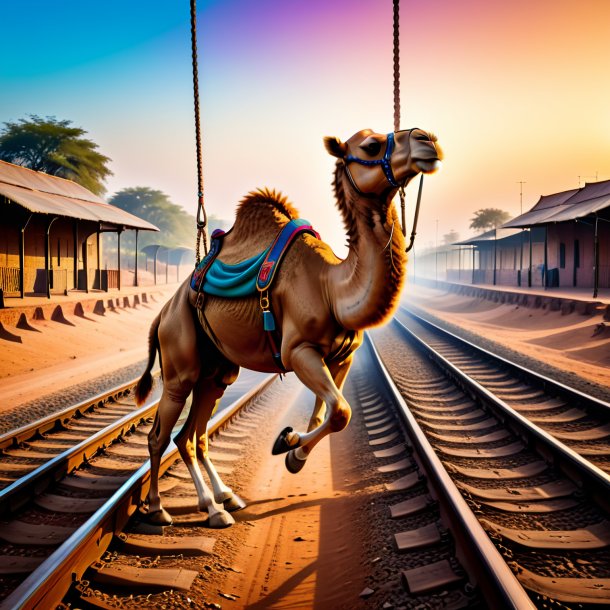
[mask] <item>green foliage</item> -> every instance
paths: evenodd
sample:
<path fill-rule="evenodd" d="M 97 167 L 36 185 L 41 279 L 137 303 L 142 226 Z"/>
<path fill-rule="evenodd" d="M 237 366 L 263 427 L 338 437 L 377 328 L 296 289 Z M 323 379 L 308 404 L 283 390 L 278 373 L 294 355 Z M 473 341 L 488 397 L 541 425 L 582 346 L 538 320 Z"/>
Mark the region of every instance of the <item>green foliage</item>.
<path fill-rule="evenodd" d="M 147 187 L 140 186 L 122 189 L 110 198 L 108 203 L 146 220 L 159 228 L 161 232 L 140 231 L 138 237 L 138 250 L 148 245 L 157 244 L 170 248 L 186 247 L 194 250 L 196 237 L 196 220 L 194 216 L 186 212 L 181 206 L 174 204 L 166 194 L 161 191 Z M 125 231 L 121 237 L 121 252 L 122 256 L 133 258 L 135 251 L 135 231 Z M 116 261 L 116 237 L 111 234 L 105 239 L 104 252 L 108 261 Z M 210 234 L 216 228 L 226 227 L 227 223 L 209 214 L 208 219 L 208 230 Z M 114 266 L 114 262 L 109 262 L 109 266 Z"/>
<path fill-rule="evenodd" d="M 194 247 L 196 232 L 196 222 L 194 217 L 186 212 L 182 207 L 171 202 L 168 196 L 161 191 L 146 187 L 134 187 L 123 189 L 111 197 L 107 202 L 155 225 L 160 229 L 160 233 L 146 232 L 141 232 L 137 245 L 142 246 L 150 244 L 161 244 L 167 247 L 175 247 L 179 246 Z M 135 248 L 135 237 L 127 235 L 125 239 L 133 238 Z"/>
<path fill-rule="evenodd" d="M 452 229 L 449 233 L 445 234 L 443 237 L 443 245 L 449 245 L 459 240 L 460 238 L 459 233 Z"/>
<path fill-rule="evenodd" d="M 83 137 L 87 132 L 81 128 L 71 126 L 71 121 L 65 120 L 60 121 L 52 117 L 42 118 L 31 114 L 28 119 L 21 119 L 16 122 L 4 122 L 5 127 L 0 137 L 0 159 L 52 175 L 72 180 L 99 195 L 105 192 L 103 181 L 112 173 L 108 167 L 109 158 L 97 152 L 98 145 L 92 141 Z"/>
<path fill-rule="evenodd" d="M 496 228 L 506 222 L 511 218 L 509 213 L 497 208 L 485 208 L 479 210 L 474 213 L 474 217 L 471 221 L 469 225 L 471 229 L 480 230 L 488 230 Z"/>

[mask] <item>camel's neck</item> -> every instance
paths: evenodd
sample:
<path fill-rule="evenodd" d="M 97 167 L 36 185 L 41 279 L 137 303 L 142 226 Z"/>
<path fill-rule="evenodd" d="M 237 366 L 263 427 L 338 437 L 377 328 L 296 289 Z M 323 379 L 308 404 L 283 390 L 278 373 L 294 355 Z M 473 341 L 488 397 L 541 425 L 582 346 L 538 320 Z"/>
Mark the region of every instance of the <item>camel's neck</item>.
<path fill-rule="evenodd" d="M 339 163 L 335 175 L 335 191 L 337 202 L 347 230 L 349 252 L 346 259 L 329 270 L 329 294 L 336 319 L 344 328 L 360 330 L 382 323 L 393 313 L 396 308 L 404 280 L 406 265 L 405 242 L 394 205 L 388 201 L 384 202 L 359 195 L 348 182 L 343 165 Z"/>

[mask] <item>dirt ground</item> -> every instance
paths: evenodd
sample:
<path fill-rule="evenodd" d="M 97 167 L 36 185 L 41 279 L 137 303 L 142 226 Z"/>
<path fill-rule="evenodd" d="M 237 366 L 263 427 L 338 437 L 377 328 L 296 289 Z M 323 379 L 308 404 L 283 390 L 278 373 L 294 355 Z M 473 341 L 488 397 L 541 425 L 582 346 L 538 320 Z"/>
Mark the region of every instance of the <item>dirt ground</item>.
<path fill-rule="evenodd" d="M 249 487 L 239 490 L 250 503 L 229 535 L 222 537 L 227 549 L 227 568 L 219 582 L 216 578 L 222 566 L 213 567 L 214 580 L 201 581 L 205 598 L 210 601 L 210 584 L 217 593 L 213 601 L 227 608 L 301 608 L 304 599 L 311 608 L 373 608 L 360 595 L 369 580 L 371 558 L 362 552 L 362 540 L 367 529 L 366 516 L 378 489 L 363 485 L 363 476 L 352 461 L 357 424 L 349 430 L 321 443 L 303 471 L 297 477 L 286 472 L 281 458 L 259 461 L 253 458 L 261 452 L 252 443 L 252 456 L 246 459 L 254 471 Z M 22 343 L 0 339 L 0 413 L 24 411 L 22 406 L 38 401 L 43 409 L 48 393 L 84 385 L 93 378 L 105 378 L 122 371 L 137 370 L 146 357 L 149 324 L 173 290 L 135 308 L 107 311 L 104 315 L 66 316 L 66 322 L 32 321 L 33 330 L 7 329 L 22 337 Z M 494 341 L 524 355 L 610 388 L 610 332 L 600 316 L 584 316 L 504 305 L 418 287 L 409 292 L 412 302 L 443 320 Z M 304 404 L 302 391 L 294 389 L 294 400 L 284 396 L 263 441 L 268 445 L 284 422 L 295 425 L 293 401 Z M 346 513 L 354 517 L 345 521 Z"/>
<path fill-rule="evenodd" d="M 66 313 L 74 308 L 64 307 L 64 317 L 62 321 L 46 320 L 29 320 L 30 330 L 5 325 L 6 337 L 18 337 L 21 342 L 0 337 L 0 414 L 16 409 L 56 392 L 79 386 L 95 377 L 104 377 L 146 360 L 148 347 L 148 332 L 150 324 L 163 305 L 173 294 L 175 287 L 149 291 L 151 298 L 135 307 L 118 307 L 114 310 L 106 309 L 103 315 L 88 312 L 80 316 Z"/>
<path fill-rule="evenodd" d="M 486 300 L 432 289 L 418 285 L 407 287 L 405 304 L 411 303 L 429 312 L 439 319 L 483 337 L 508 348 L 512 351 L 604 387 L 610 388 L 610 323 L 604 321 L 601 314 L 584 316 L 575 312 L 565 315 L 558 311 L 522 307 L 512 304 L 501 304 Z"/>

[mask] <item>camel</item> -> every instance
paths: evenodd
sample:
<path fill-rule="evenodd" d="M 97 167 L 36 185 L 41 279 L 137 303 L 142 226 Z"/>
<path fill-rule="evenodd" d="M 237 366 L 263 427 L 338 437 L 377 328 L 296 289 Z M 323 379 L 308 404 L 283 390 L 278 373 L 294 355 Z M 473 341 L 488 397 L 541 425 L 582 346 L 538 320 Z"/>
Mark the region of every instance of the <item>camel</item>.
<path fill-rule="evenodd" d="M 152 322 L 149 338 L 149 361 L 136 389 L 136 401 L 141 405 L 152 388 L 151 370 L 159 350 L 163 384 L 162 395 L 148 441 L 151 464 L 151 482 L 147 500 L 149 521 L 161 525 L 171 524 L 171 517 L 162 507 L 158 484 L 160 458 L 170 442 L 170 435 L 191 392 L 193 401 L 187 419 L 174 441 L 190 472 L 198 495 L 199 510 L 208 513 L 208 527 L 221 528 L 235 523 L 231 513 L 246 504 L 221 480 L 208 456 L 207 423 L 228 385 L 234 382 L 241 367 L 263 372 L 293 372 L 317 397 L 306 433 L 285 428 L 277 438 L 271 453 L 285 455 L 285 465 L 292 474 L 301 471 L 314 446 L 327 435 L 344 429 L 350 421 L 351 408 L 341 392 L 355 353 L 362 341 L 364 330 L 383 323 L 395 311 L 404 281 L 406 264 L 405 241 L 392 200 L 398 190 L 419 173 L 433 173 L 439 166 L 443 155 L 435 136 L 417 128 L 382 135 L 365 128 L 344 142 L 334 137 L 323 138 L 327 152 L 337 158 L 334 179 L 335 198 L 348 235 L 348 255 L 344 260 L 337 257 L 326 243 L 311 234 L 298 235 L 285 255 L 270 291 L 270 305 L 280 337 L 281 369 L 269 346 L 261 315 L 262 295 L 228 298 L 205 294 L 203 306 L 197 312 L 196 295 L 187 279 Z M 272 243 L 281 228 L 299 215 L 285 197 L 273 191 L 260 190 L 248 194 L 238 206 L 234 227 L 224 235 L 218 260 L 232 266 L 260 253 Z M 202 463 L 213 487 L 210 491 L 203 478 L 198 462 Z"/>

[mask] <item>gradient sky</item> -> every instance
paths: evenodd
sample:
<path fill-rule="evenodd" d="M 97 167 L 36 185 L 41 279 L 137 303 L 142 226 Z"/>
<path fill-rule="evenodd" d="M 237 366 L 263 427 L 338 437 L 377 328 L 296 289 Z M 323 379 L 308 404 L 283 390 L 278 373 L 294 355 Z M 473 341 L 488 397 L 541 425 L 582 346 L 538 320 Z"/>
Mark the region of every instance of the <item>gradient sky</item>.
<path fill-rule="evenodd" d="M 540 196 L 574 188 L 587 181 L 610 179 L 610 0 L 401 0 L 401 72 L 402 128 L 418 126 L 436 133 L 446 153 L 442 171 L 426 179 L 417 248 L 435 243 L 437 219 L 439 240 L 452 229 L 467 237 L 474 210 L 497 206 L 516 216 L 520 209 L 519 181 L 523 181 L 523 210 L 530 208 Z M 344 140 L 363 127 L 386 133 L 392 128 L 392 1 L 386 0 L 198 0 L 200 71 L 206 205 L 209 212 L 231 220 L 235 205 L 244 194 L 259 186 L 275 187 L 285 193 L 341 256 L 345 238 L 330 187 L 334 161 L 323 149 L 322 136 L 335 134 Z M 68 119 L 84 129 L 112 161 L 108 195 L 126 187 L 147 186 L 165 191 L 173 201 L 196 213 L 196 184 L 188 0 L 1 0 L 0 122 L 17 120 L 30 114 Z M 406 191 L 411 213 L 416 183 Z"/>

